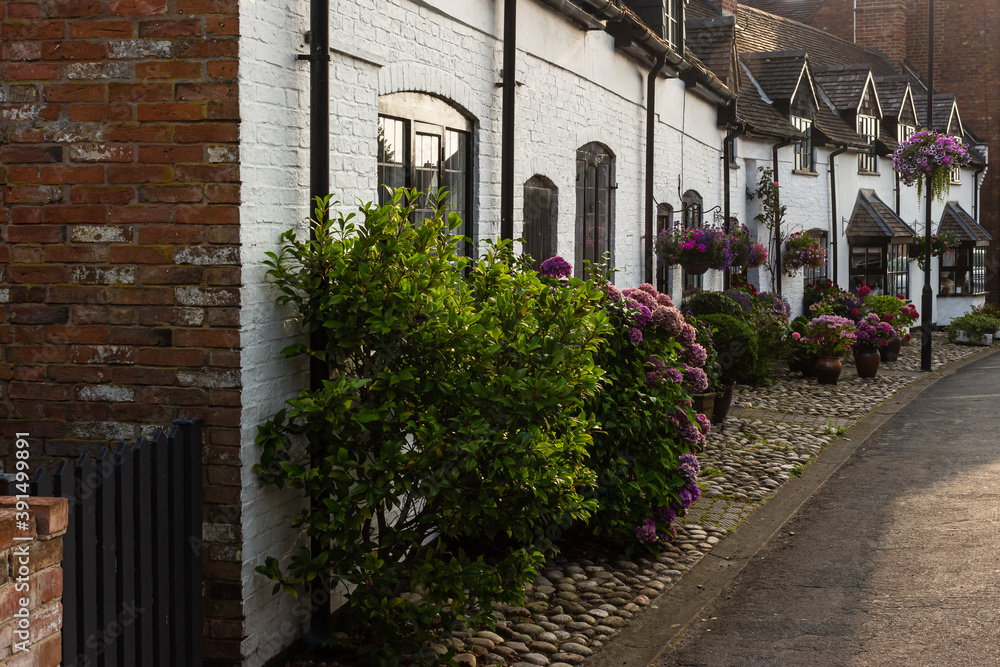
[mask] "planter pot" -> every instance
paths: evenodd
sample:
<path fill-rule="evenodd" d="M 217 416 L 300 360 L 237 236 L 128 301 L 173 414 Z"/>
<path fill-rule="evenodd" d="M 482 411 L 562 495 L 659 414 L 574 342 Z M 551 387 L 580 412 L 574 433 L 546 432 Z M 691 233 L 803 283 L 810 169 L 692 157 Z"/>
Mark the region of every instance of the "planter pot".
<path fill-rule="evenodd" d="M 733 395 L 735 385 L 735 381 L 730 381 L 725 386 L 723 390 L 715 394 L 713 414 L 713 423 L 718 424 L 724 423 L 731 408 Z"/>
<path fill-rule="evenodd" d="M 968 344 L 971 345 L 988 346 L 992 344 L 993 340 L 993 335 L 989 334 L 983 334 L 977 338 L 969 335 L 963 330 L 959 330 L 956 335 L 955 342 Z"/>
<path fill-rule="evenodd" d="M 839 357 L 830 357 L 820 356 L 815 365 L 815 374 L 820 384 L 835 385 L 838 380 L 842 370 L 842 364 Z"/>
<path fill-rule="evenodd" d="M 693 408 L 696 412 L 704 414 L 711 424 L 712 419 L 716 395 L 713 391 L 709 393 L 693 394 L 692 397 Z"/>
<path fill-rule="evenodd" d="M 711 260 L 700 260 L 698 261 L 681 262 L 681 266 L 686 273 L 692 275 L 702 275 L 710 268 L 712 263 Z"/>
<path fill-rule="evenodd" d="M 898 333 L 894 330 L 888 346 L 884 348 L 879 348 L 879 353 L 883 362 L 893 362 L 897 360 L 902 344 L 902 340 Z"/>
<path fill-rule="evenodd" d="M 880 363 L 880 356 L 879 352 L 876 348 L 868 346 L 859 346 L 854 349 L 854 359 L 857 366 L 857 372 L 859 377 L 864 378 L 872 378 L 876 377 Z"/>
<path fill-rule="evenodd" d="M 811 357 L 802 362 L 802 371 L 803 377 L 809 378 L 812 377 L 817 377 L 816 370 L 816 363 L 820 357 Z"/>

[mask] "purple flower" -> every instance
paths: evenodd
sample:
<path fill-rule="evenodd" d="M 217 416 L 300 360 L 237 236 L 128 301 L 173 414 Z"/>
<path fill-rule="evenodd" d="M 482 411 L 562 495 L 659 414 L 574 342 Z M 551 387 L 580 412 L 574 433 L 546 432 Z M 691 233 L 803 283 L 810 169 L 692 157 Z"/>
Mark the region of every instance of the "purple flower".
<path fill-rule="evenodd" d="M 709 419 L 702 413 L 698 413 L 696 416 L 696 420 L 701 430 L 704 435 L 708 435 L 711 431 L 711 423 Z"/>
<path fill-rule="evenodd" d="M 707 359 L 707 352 L 704 347 L 697 343 L 692 343 L 692 344 L 684 348 L 683 353 L 689 365 L 695 367 L 703 367 Z"/>
<path fill-rule="evenodd" d="M 658 513 L 661 521 L 669 525 L 671 523 L 675 520 L 677 516 L 675 511 L 671 507 L 667 506 L 663 506 L 659 508 Z"/>
<path fill-rule="evenodd" d="M 695 368 L 683 363 L 681 367 L 683 371 L 684 381 L 690 388 L 696 392 L 702 392 L 708 389 L 708 380 L 705 371 L 701 368 Z"/>
<path fill-rule="evenodd" d="M 613 284 L 608 283 L 604 285 L 607 301 L 613 304 L 620 303 L 623 299 L 623 295 Z"/>
<path fill-rule="evenodd" d="M 623 296 L 645 306 L 651 311 L 657 307 L 656 299 L 644 290 L 636 288 L 628 288 L 622 291 Z"/>
<path fill-rule="evenodd" d="M 649 308 L 643 304 L 639 304 L 632 314 L 633 323 L 640 328 L 644 328 L 650 324 L 651 320 L 651 312 Z"/>
<path fill-rule="evenodd" d="M 658 539 L 655 522 L 650 518 L 646 518 L 640 525 L 636 527 L 635 532 L 636 537 L 639 542 L 646 543 L 654 542 Z"/>
<path fill-rule="evenodd" d="M 641 330 L 635 327 L 631 327 L 627 332 L 627 336 L 631 342 L 637 344 L 641 344 L 643 340 L 643 336 Z"/>
<path fill-rule="evenodd" d="M 679 333 L 676 337 L 677 341 L 686 346 L 690 345 L 695 342 L 696 336 L 696 330 L 690 324 L 684 323 Z"/>
<path fill-rule="evenodd" d="M 672 306 L 667 307 L 661 306 L 653 310 L 651 317 L 651 323 L 659 327 L 667 336 L 675 338 L 679 335 L 684 325 L 684 321 L 680 311 Z"/>
<path fill-rule="evenodd" d="M 663 374 L 665 379 L 669 380 L 675 384 L 682 384 L 684 380 L 682 373 L 678 369 L 674 368 L 670 368 L 665 370 Z"/>
<path fill-rule="evenodd" d="M 679 462 L 678 471 L 682 478 L 689 484 L 696 484 L 698 476 L 700 472 L 700 465 L 696 457 L 691 454 L 684 454 L 679 457 Z"/>
<path fill-rule="evenodd" d="M 566 260 L 560 256 L 555 256 L 543 261 L 540 266 L 540 273 L 545 276 L 557 278 L 567 277 L 572 274 L 572 265 Z"/>

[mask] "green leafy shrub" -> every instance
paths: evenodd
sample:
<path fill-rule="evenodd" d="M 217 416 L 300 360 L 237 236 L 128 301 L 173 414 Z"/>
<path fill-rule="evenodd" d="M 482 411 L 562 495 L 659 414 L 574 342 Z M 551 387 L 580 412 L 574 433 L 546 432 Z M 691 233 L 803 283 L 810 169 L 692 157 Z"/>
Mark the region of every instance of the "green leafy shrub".
<path fill-rule="evenodd" d="M 735 380 L 740 383 L 754 383 L 757 377 L 758 365 L 758 338 L 749 325 L 734 317 L 722 314 L 704 315 L 701 320 L 711 326 L 715 331 L 714 337 L 721 378 Z"/>
<path fill-rule="evenodd" d="M 687 299 L 684 303 L 684 312 L 689 311 L 698 317 L 713 314 L 723 314 L 742 319 L 747 316 L 740 304 L 730 297 L 720 292 L 706 291 L 698 291 Z"/>
<path fill-rule="evenodd" d="M 1000 318 L 978 313 L 968 313 L 952 320 L 948 327 L 948 337 L 951 342 L 956 342 L 959 330 L 964 332 L 971 343 L 977 343 L 984 335 L 991 335 L 1000 330 Z"/>
<path fill-rule="evenodd" d="M 325 331 L 325 346 L 291 345 L 285 354 L 313 356 L 329 365 L 329 380 L 287 402 L 288 408 L 258 428 L 261 457 L 258 469 L 265 481 L 300 490 L 309 503 L 293 523 L 326 548 L 314 555 L 304 548 L 284 566 L 272 557 L 259 570 L 291 594 L 320 577 L 348 590 L 348 630 L 360 655 L 377 665 L 439 664 L 427 644 L 448 635 L 457 620 L 490 624 L 490 604 L 521 602 L 524 585 L 550 546 L 547 536 L 552 527 L 588 518 L 596 504 L 582 493 L 595 485 L 595 475 L 585 464 L 595 422 L 585 403 L 596 392 L 601 374 L 593 359 L 608 332 L 607 316 L 599 306 L 603 293 L 590 283 L 542 278 L 512 256 L 510 243 L 489 249 L 475 266 L 457 253 L 458 216 L 436 214 L 419 224 L 410 224 L 416 192 L 397 191 L 391 204 L 361 207 L 362 220 L 336 213 L 329 222 L 314 225 L 315 241 L 299 240 L 293 230 L 284 234 L 281 254 L 270 254 L 269 273 L 282 293 L 280 302 L 294 304 L 307 331 Z M 493 544 L 489 557 L 462 549 L 479 539 Z"/>
<path fill-rule="evenodd" d="M 593 534 L 625 543 L 627 550 L 653 546 L 671 532 L 671 520 L 683 514 L 698 497 L 697 474 L 691 475 L 691 452 L 700 450 L 711 427 L 705 416 L 694 412 L 687 390 L 705 391 L 708 380 L 703 368 L 709 355 L 696 341 L 697 333 L 674 306 L 671 300 L 648 284 L 620 291 L 607 283 L 605 307 L 615 330 L 595 358 L 605 373 L 600 391 L 589 404 L 602 427 L 594 434 L 590 464 L 600 475 L 593 493 L 599 507 L 588 525 Z"/>

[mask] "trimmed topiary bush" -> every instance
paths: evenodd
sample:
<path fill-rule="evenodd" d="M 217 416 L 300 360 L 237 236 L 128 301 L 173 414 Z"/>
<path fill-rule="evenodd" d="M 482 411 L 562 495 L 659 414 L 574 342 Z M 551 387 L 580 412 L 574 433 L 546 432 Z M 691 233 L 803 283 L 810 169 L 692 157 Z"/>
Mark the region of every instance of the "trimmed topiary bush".
<path fill-rule="evenodd" d="M 740 383 L 754 383 L 757 377 L 758 363 L 758 338 L 749 325 L 732 316 L 721 314 L 704 315 L 701 320 L 713 328 L 718 363 L 720 368 L 721 378 L 735 380 Z"/>
<path fill-rule="evenodd" d="M 684 312 L 689 311 L 698 317 L 713 314 L 723 314 L 742 319 L 746 319 L 747 315 L 742 306 L 729 296 L 720 292 L 704 291 L 698 291 L 687 299 L 684 303 Z"/>

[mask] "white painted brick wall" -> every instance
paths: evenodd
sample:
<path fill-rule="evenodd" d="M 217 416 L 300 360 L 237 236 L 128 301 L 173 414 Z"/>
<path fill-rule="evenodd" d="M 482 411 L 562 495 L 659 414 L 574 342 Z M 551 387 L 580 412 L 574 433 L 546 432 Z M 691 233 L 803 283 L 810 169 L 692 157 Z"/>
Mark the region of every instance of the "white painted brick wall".
<path fill-rule="evenodd" d="M 291 342 L 299 328 L 290 310 L 275 307 L 276 292 L 265 275 L 264 252 L 277 250 L 280 233 L 296 225 L 306 233 L 302 220 L 307 216 L 308 64 L 295 61 L 295 54 L 307 51 L 301 37 L 308 28 L 307 0 L 294 0 L 284 3 L 240 3 L 240 37 L 241 178 L 242 182 L 241 247 L 243 285 L 241 292 L 242 400 L 242 483 L 244 638 L 242 648 L 245 666 L 259 666 L 298 637 L 303 616 L 293 614 L 295 601 L 287 594 L 271 595 L 272 583 L 253 569 L 267 556 L 285 558 L 299 545 L 298 535 L 289 528 L 290 516 L 299 509 L 296 494 L 262 486 L 251 469 L 260 455 L 255 443 L 256 426 L 279 410 L 283 401 L 308 385 L 305 363 L 286 361 L 279 351 Z"/>

